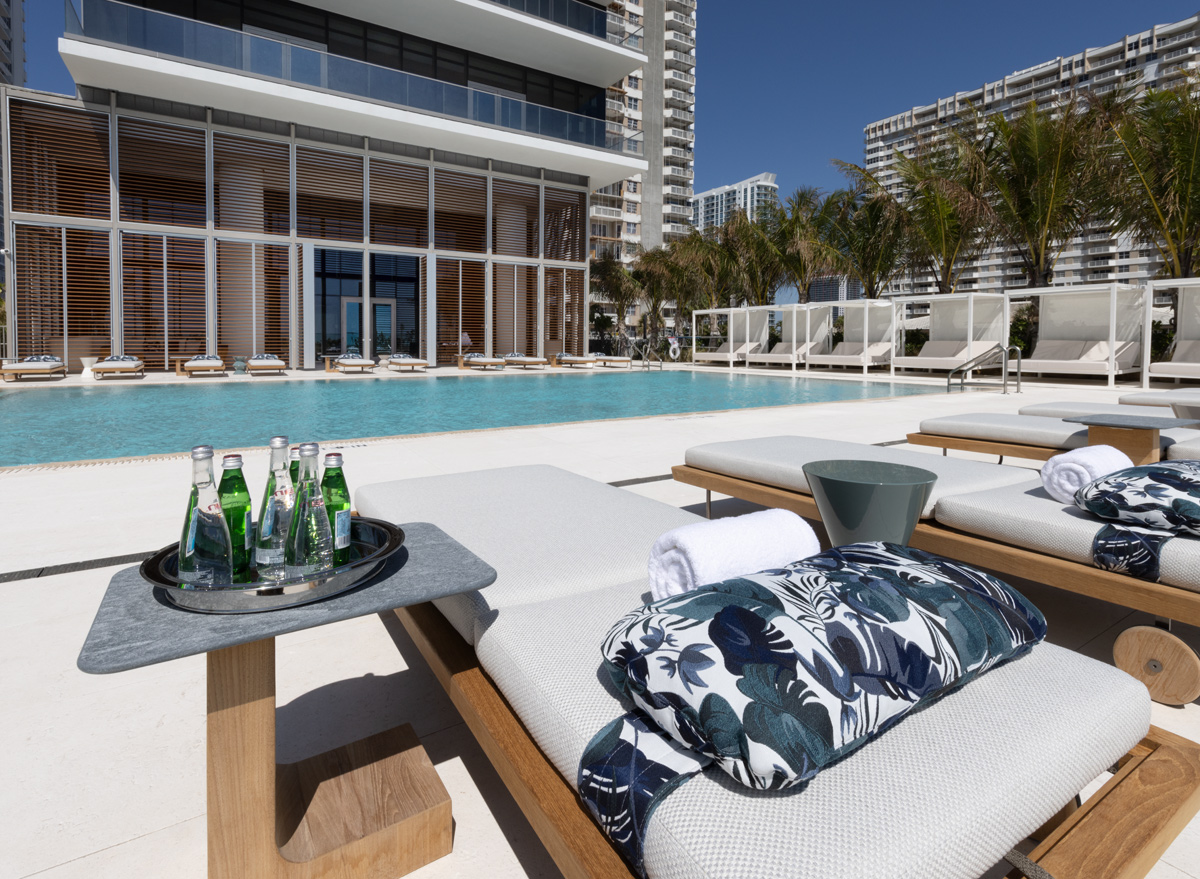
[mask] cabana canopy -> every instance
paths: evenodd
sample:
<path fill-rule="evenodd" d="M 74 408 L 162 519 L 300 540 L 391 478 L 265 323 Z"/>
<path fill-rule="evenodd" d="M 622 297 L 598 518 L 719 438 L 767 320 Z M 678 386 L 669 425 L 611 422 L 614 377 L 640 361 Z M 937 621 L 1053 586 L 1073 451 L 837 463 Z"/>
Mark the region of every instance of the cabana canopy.
<path fill-rule="evenodd" d="M 992 294 L 973 292 L 895 298 L 902 334 L 908 327 L 907 313 L 914 305 L 929 304 L 928 324 L 929 338 L 916 356 L 896 356 L 893 360 L 894 367 L 952 370 L 999 344 L 1006 343 L 1008 336 L 1007 310 L 1004 294 Z"/>
<path fill-rule="evenodd" d="M 765 350 L 769 339 L 768 315 L 763 309 L 739 308 L 701 310 L 693 312 L 693 335 L 694 343 L 693 360 L 699 362 L 722 362 L 732 366 L 747 359 L 748 355 Z M 711 320 L 724 320 L 727 336 L 713 349 L 714 334 L 709 334 L 703 351 L 700 346 L 697 331 L 697 318 L 707 317 Z"/>
<path fill-rule="evenodd" d="M 1163 289 L 1177 289 L 1175 337 L 1169 360 L 1153 363 L 1149 363 L 1149 346 L 1145 345 L 1143 379 L 1143 387 L 1148 387 L 1150 378 L 1200 378 L 1200 278 L 1184 279 L 1162 279 L 1149 282 L 1145 302 L 1146 314 L 1144 322 L 1144 336 L 1149 340 L 1153 320 L 1157 317 L 1153 306 L 1154 292 Z"/>
<path fill-rule="evenodd" d="M 748 308 L 751 332 L 753 336 L 758 316 L 766 318 L 762 330 L 766 333 L 758 350 L 747 353 L 747 364 L 777 364 L 790 365 L 794 371 L 798 364 L 804 360 L 807 347 L 805 343 L 806 327 L 804 306 L 799 304 L 785 304 L 783 305 L 759 306 Z M 772 327 L 778 328 L 780 340 L 768 348 L 769 334 Z"/>
<path fill-rule="evenodd" d="M 837 307 L 844 309 L 844 322 L 843 339 L 830 354 L 810 354 L 806 362 L 820 366 L 861 366 L 865 375 L 872 365 L 887 364 L 891 359 L 895 334 L 895 309 L 892 300 L 850 300 L 838 302 Z"/>

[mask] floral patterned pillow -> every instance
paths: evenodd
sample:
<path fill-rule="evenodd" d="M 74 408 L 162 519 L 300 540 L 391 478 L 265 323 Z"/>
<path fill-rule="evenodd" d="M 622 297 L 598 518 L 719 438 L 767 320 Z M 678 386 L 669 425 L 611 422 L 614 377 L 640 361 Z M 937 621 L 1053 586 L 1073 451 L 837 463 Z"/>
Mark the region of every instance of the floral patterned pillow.
<path fill-rule="evenodd" d="M 919 550 L 883 543 L 864 543 L 837 548 L 779 569 L 726 581 L 651 604 L 621 619 L 604 640 L 603 655 L 614 682 L 675 741 L 711 758 L 736 780 L 754 789 L 783 789 L 804 781 L 891 726 L 914 709 L 957 688 L 997 664 L 1024 653 L 1046 635 L 1044 616 L 1012 587 L 981 571 Z"/>
<path fill-rule="evenodd" d="M 1078 489 L 1075 495 L 1076 506 L 1102 519 L 1145 526 L 1157 530 L 1200 537 L 1200 461 L 1178 460 L 1134 467 L 1105 476 Z"/>

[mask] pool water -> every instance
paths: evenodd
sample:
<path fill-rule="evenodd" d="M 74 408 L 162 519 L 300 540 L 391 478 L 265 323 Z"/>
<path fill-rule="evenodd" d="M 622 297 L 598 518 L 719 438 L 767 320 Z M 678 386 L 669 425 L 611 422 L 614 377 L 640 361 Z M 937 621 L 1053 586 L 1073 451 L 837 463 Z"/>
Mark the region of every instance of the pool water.
<path fill-rule="evenodd" d="M 935 393 L 940 388 L 880 381 L 867 382 L 673 371 L 635 371 L 509 376 L 448 376 L 417 380 L 322 380 L 279 382 L 234 381 L 215 383 L 110 386 L 0 390 L 0 467 L 181 452 L 203 442 L 220 449 L 262 446 L 276 433 L 300 440 L 323 441 L 735 409 Z"/>

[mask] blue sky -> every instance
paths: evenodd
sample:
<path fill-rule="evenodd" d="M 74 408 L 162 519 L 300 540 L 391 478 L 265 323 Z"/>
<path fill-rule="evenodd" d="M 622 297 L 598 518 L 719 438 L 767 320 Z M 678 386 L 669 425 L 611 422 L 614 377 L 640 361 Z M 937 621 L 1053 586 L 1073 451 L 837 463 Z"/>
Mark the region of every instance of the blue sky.
<path fill-rule="evenodd" d="M 777 172 L 784 195 L 802 184 L 833 188 L 842 181 L 831 159 L 862 162 L 862 128 L 870 122 L 1058 56 L 1109 43 L 1133 33 L 1195 14 L 1195 0 L 1163 0 L 1149 5 L 1122 0 L 1008 0 L 998 5 L 949 0 L 921 0 L 909 3 L 794 0 L 699 0 L 698 28 L 696 190 L 702 190 L 769 171 Z M 27 0 L 27 74 L 29 87 L 72 93 L 75 88 L 55 49 L 63 20 L 62 0 Z"/>

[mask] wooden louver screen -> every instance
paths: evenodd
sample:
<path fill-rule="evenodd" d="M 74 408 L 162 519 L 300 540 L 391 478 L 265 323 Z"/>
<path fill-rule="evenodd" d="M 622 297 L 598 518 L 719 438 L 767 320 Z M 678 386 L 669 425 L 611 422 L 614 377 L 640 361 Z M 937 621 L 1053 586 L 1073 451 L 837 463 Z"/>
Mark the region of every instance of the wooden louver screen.
<path fill-rule="evenodd" d="M 205 136 L 204 131 L 130 118 L 121 118 L 118 123 L 119 197 L 121 219 L 134 222 L 197 227 L 204 227 L 206 223 L 205 160 Z"/>
<path fill-rule="evenodd" d="M 585 261 L 586 249 L 586 193 L 555 189 L 548 186 L 544 192 L 544 255 L 546 259 L 580 262 Z"/>
<path fill-rule="evenodd" d="M 534 357 L 537 347 L 537 299 L 537 266 L 495 264 L 492 271 L 493 279 L 493 347 L 496 354 L 502 356 L 509 353 L 519 353 Z"/>
<path fill-rule="evenodd" d="M 112 352 L 110 249 L 109 233 L 90 230 L 67 229 L 65 234 L 66 244 L 66 312 L 68 369 L 82 368 L 77 358 L 85 356 L 105 357 Z"/>
<path fill-rule="evenodd" d="M 166 286 L 167 306 L 167 346 L 168 358 L 191 356 L 206 352 L 207 313 L 206 290 L 206 246 L 203 240 L 184 238 L 166 238 L 167 268 Z"/>
<path fill-rule="evenodd" d="M 565 287 L 564 269 L 546 267 L 545 272 L 544 299 L 544 355 L 565 353 L 564 338 L 563 311 Z"/>
<path fill-rule="evenodd" d="M 60 228 L 18 225 L 15 230 L 15 308 L 7 315 L 15 324 L 17 331 L 15 355 L 21 357 L 43 354 L 64 355 L 62 232 Z"/>
<path fill-rule="evenodd" d="M 229 362 L 235 357 L 268 352 L 288 362 L 291 348 L 290 311 L 290 278 L 287 246 L 256 244 L 232 241 L 217 241 L 217 353 Z"/>
<path fill-rule="evenodd" d="M 481 253 L 486 251 L 485 226 L 486 222 L 487 178 L 439 169 L 435 171 L 434 205 L 435 215 L 435 246 L 440 249 L 466 252 Z"/>
<path fill-rule="evenodd" d="M 165 264 L 165 239 L 161 236 L 130 234 L 123 234 L 122 239 L 122 300 L 124 339 L 123 352 L 140 358 L 149 369 L 167 369 L 166 352 L 166 325 L 164 280 Z"/>
<path fill-rule="evenodd" d="M 436 320 L 437 324 L 437 363 L 455 363 L 459 354 L 474 353 L 485 353 L 485 264 L 480 262 L 449 260 L 437 260 Z"/>
<path fill-rule="evenodd" d="M 15 100 L 10 102 L 10 129 L 12 206 L 15 211 L 106 220 L 110 218 L 109 117 L 97 113 Z"/>
<path fill-rule="evenodd" d="M 298 235 L 311 238 L 361 242 L 363 238 L 363 160 L 361 156 L 302 147 L 296 149 L 296 223 Z"/>
<path fill-rule="evenodd" d="M 492 182 L 492 245 L 494 253 L 503 255 L 534 258 L 538 257 L 539 231 L 539 186 L 496 178 Z"/>
<path fill-rule="evenodd" d="M 585 305 L 586 298 L 585 273 L 582 269 L 566 269 L 565 275 L 564 320 L 564 340 L 566 353 L 578 355 L 583 354 L 588 331 L 587 315 Z"/>
<path fill-rule="evenodd" d="M 287 144 L 236 136 L 220 132 L 213 132 L 213 170 L 215 226 L 219 229 L 286 235 L 290 233 L 289 180 L 289 149 Z"/>
<path fill-rule="evenodd" d="M 425 248 L 428 244 L 428 218 L 429 172 L 427 168 L 373 159 L 369 162 L 370 198 L 370 238 L 373 243 Z"/>

